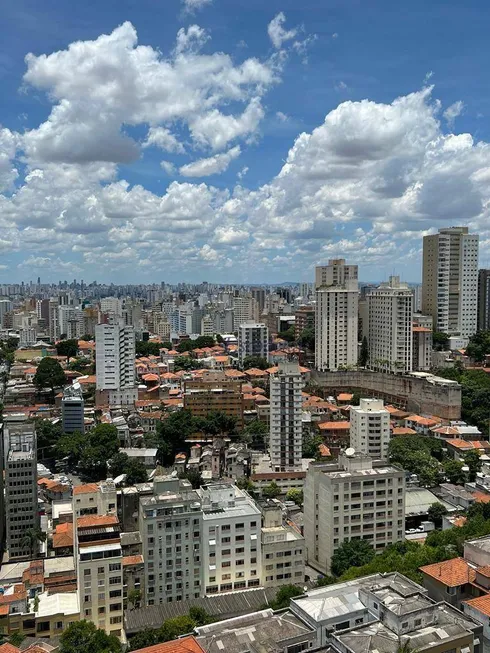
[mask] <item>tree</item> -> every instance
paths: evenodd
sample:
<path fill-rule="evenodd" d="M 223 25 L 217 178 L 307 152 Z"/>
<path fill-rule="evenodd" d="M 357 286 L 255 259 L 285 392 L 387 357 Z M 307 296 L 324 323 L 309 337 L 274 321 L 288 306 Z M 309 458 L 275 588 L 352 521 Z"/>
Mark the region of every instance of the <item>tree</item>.
<path fill-rule="evenodd" d="M 70 470 L 74 470 L 80 461 L 82 454 L 87 442 L 86 436 L 79 432 L 74 432 L 74 433 L 63 435 L 58 441 L 55 448 L 55 452 L 59 458 L 66 459 L 67 466 Z"/>
<path fill-rule="evenodd" d="M 139 460 L 130 459 L 128 464 L 125 469 L 126 479 L 125 483 L 129 486 L 134 485 L 138 483 L 144 483 L 148 480 L 148 476 L 146 468 L 143 462 Z"/>
<path fill-rule="evenodd" d="M 297 488 L 291 488 L 287 491 L 286 496 L 286 500 L 291 501 L 293 501 L 296 505 L 301 506 L 303 503 L 303 491 Z"/>
<path fill-rule="evenodd" d="M 469 482 L 475 482 L 477 474 L 481 469 L 481 462 L 480 455 L 477 451 L 473 450 L 468 452 L 464 456 L 464 464 L 469 468 L 468 477 Z"/>
<path fill-rule="evenodd" d="M 191 484 L 193 489 L 197 489 L 202 486 L 204 482 L 201 474 L 198 469 L 189 468 L 180 474 L 179 478 L 183 479 L 187 479 Z"/>
<path fill-rule="evenodd" d="M 142 599 L 142 594 L 141 590 L 134 588 L 128 592 L 128 594 L 127 598 L 129 603 L 135 608 L 139 607 L 140 604 Z"/>
<path fill-rule="evenodd" d="M 440 465 L 439 461 L 442 459 L 442 445 L 440 441 L 426 436 L 407 436 L 392 439 L 389 444 L 389 455 L 390 461 L 400 466 L 404 469 L 414 474 L 418 475 L 420 484 L 425 487 L 433 487 L 439 483 Z"/>
<path fill-rule="evenodd" d="M 448 460 L 443 466 L 445 475 L 449 482 L 456 485 L 463 484 L 466 479 L 463 469 L 464 464 L 462 462 L 454 460 Z"/>
<path fill-rule="evenodd" d="M 25 549 L 28 548 L 30 552 L 30 557 L 33 558 L 37 551 L 38 545 L 46 540 L 46 535 L 41 529 L 37 527 L 33 527 L 28 529 L 24 532 L 20 542 L 21 547 Z"/>
<path fill-rule="evenodd" d="M 54 455 L 54 449 L 63 434 L 61 424 L 55 424 L 47 419 L 35 419 L 35 427 L 38 459 L 43 460 L 49 458 Z"/>
<path fill-rule="evenodd" d="M 253 483 L 249 478 L 244 476 L 238 479 L 237 478 L 236 484 L 240 489 L 244 490 L 250 494 L 252 496 L 256 495 L 256 488 Z"/>
<path fill-rule="evenodd" d="M 76 357 L 78 352 L 78 339 L 70 339 L 66 340 L 62 340 L 56 344 L 57 356 L 66 356 L 68 363 L 70 358 Z"/>
<path fill-rule="evenodd" d="M 315 348 L 315 332 L 314 327 L 306 327 L 299 335 L 298 340 L 298 344 L 302 347 L 304 347 L 312 352 Z"/>
<path fill-rule="evenodd" d="M 188 450 L 188 446 L 186 440 L 194 433 L 199 430 L 197 422 L 190 410 L 186 409 L 175 412 L 169 413 L 167 418 L 157 423 L 156 443 L 158 448 L 158 459 L 163 464 L 172 464 L 177 453 Z"/>
<path fill-rule="evenodd" d="M 270 366 L 269 362 L 265 358 L 258 356 L 245 356 L 243 363 L 243 369 L 245 370 L 255 368 L 262 370 L 267 370 Z"/>
<path fill-rule="evenodd" d="M 369 351 L 367 338 L 365 335 L 362 340 L 362 342 L 359 357 L 359 365 L 362 367 L 366 367 L 367 364 L 369 360 Z"/>
<path fill-rule="evenodd" d="M 293 343 L 294 342 L 296 337 L 295 334 L 295 328 L 296 327 L 292 326 L 286 330 L 279 333 L 278 332 L 278 337 L 284 340 L 289 343 Z"/>
<path fill-rule="evenodd" d="M 433 346 L 435 350 L 440 351 L 446 351 L 448 345 L 449 339 L 449 335 L 445 333 L 441 332 L 434 332 L 432 337 L 433 341 Z"/>
<path fill-rule="evenodd" d="M 484 361 L 486 354 L 490 354 L 490 331 L 486 330 L 479 331 L 470 337 L 466 350 L 466 355 L 478 362 Z"/>
<path fill-rule="evenodd" d="M 254 420 L 246 425 L 244 432 L 245 437 L 249 440 L 251 447 L 255 449 L 264 450 L 266 445 L 266 439 L 269 433 L 269 429 L 266 423 L 260 420 Z"/>
<path fill-rule="evenodd" d="M 77 469 L 82 476 L 88 480 L 97 481 L 106 478 L 107 472 L 107 462 L 115 456 L 119 448 L 119 435 L 116 427 L 109 424 L 100 424 L 86 434 L 74 433 L 63 436 L 59 441 L 56 449 L 59 456 L 67 459 L 68 467 L 72 469 Z"/>
<path fill-rule="evenodd" d="M 210 435 L 219 435 L 223 436 L 234 432 L 236 427 L 236 418 L 221 411 L 211 411 L 201 423 L 201 430 Z"/>
<path fill-rule="evenodd" d="M 202 626 L 211 623 L 213 620 L 211 616 L 207 612 L 204 608 L 197 606 L 191 606 L 189 610 L 189 616 L 194 622 L 195 626 Z"/>
<path fill-rule="evenodd" d="M 303 436 L 302 453 L 303 458 L 311 458 L 315 459 L 319 458 L 319 446 L 323 443 L 323 439 L 320 435 L 310 434 L 305 433 Z"/>
<path fill-rule="evenodd" d="M 97 628 L 94 623 L 84 620 L 71 623 L 63 632 L 60 639 L 59 653 L 121 653 L 121 645 L 118 639 L 115 635 L 107 635 L 104 630 Z"/>
<path fill-rule="evenodd" d="M 176 356 L 174 359 L 174 371 L 177 372 L 182 370 L 187 371 L 199 369 L 203 369 L 203 364 L 202 362 L 192 358 L 183 356 Z"/>
<path fill-rule="evenodd" d="M 137 341 L 135 347 L 136 355 L 143 356 L 147 357 L 151 355 L 154 356 L 160 356 L 160 348 L 163 346 L 160 343 L 152 341 Z"/>
<path fill-rule="evenodd" d="M 272 481 L 269 485 L 265 486 L 262 491 L 262 496 L 266 498 L 273 499 L 278 497 L 281 493 L 281 491 L 278 485 L 275 481 Z"/>
<path fill-rule="evenodd" d="M 37 368 L 33 381 L 38 390 L 41 391 L 47 387 L 51 389 L 52 399 L 54 404 L 55 390 L 66 384 L 66 376 L 60 364 L 56 359 L 50 357 L 46 357 L 42 359 Z"/>
<path fill-rule="evenodd" d="M 302 588 L 292 584 L 288 584 L 281 587 L 278 591 L 276 595 L 274 600 L 269 602 L 269 606 L 274 610 L 280 610 L 290 606 L 290 599 L 298 597 L 304 594 L 304 590 Z"/>
<path fill-rule="evenodd" d="M 376 554 L 371 545 L 365 540 L 345 540 L 337 549 L 334 553 L 331 560 L 331 571 L 336 576 L 340 576 L 348 569 L 353 566 L 360 566 L 365 565 L 372 561 Z"/>
<path fill-rule="evenodd" d="M 447 509 L 442 503 L 438 502 L 434 502 L 428 509 L 428 515 L 429 519 L 439 526 L 442 522 L 442 517 L 448 513 Z"/>
<path fill-rule="evenodd" d="M 160 641 L 170 641 L 178 638 L 179 636 L 191 633 L 195 626 L 193 619 L 189 616 L 184 615 L 168 619 L 163 623 L 162 630 L 162 634 L 164 639 Z"/>
<path fill-rule="evenodd" d="M 108 462 L 109 469 L 113 479 L 125 473 L 127 467 L 130 459 L 128 455 L 125 452 L 117 451 Z"/>

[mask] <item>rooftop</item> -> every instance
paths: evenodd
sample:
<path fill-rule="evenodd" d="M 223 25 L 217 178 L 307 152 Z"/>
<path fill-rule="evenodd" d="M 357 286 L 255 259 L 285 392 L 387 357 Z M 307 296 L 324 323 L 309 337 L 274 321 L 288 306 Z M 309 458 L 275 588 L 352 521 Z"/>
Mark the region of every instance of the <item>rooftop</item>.
<path fill-rule="evenodd" d="M 449 587 L 457 587 L 474 581 L 476 577 L 476 573 L 462 557 L 449 560 L 424 566 L 420 568 L 421 572 L 435 579 L 441 583 Z"/>
<path fill-rule="evenodd" d="M 203 650 L 194 636 L 187 636 L 174 640 L 158 644 L 134 651 L 133 653 L 203 653 Z M 4 653 L 11 653 L 13 652 L 7 651 Z"/>

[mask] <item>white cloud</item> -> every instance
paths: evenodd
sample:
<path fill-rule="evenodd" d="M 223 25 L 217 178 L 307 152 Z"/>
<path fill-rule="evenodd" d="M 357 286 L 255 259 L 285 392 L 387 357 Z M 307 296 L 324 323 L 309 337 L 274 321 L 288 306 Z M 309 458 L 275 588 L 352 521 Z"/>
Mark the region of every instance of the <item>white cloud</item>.
<path fill-rule="evenodd" d="M 237 174 L 238 179 L 242 180 L 244 176 L 248 173 L 249 169 L 249 167 L 248 166 L 244 166 Z"/>
<path fill-rule="evenodd" d="M 13 162 L 19 143 L 19 136 L 8 129 L 0 127 L 0 191 L 5 190 L 9 190 L 18 176 L 18 170 L 14 167 Z"/>
<path fill-rule="evenodd" d="M 276 111 L 276 116 L 280 122 L 286 122 L 289 120 L 289 116 L 286 114 L 280 111 L 278 111 L 277 113 Z"/>
<path fill-rule="evenodd" d="M 174 176 L 176 173 L 176 169 L 175 165 L 171 162 L 164 160 L 162 160 L 160 164 L 160 165 L 165 172 L 170 176 Z"/>
<path fill-rule="evenodd" d="M 447 122 L 449 127 L 454 127 L 454 123 L 456 118 L 461 114 L 464 108 L 464 103 L 461 101 L 456 101 L 451 105 L 444 111 L 443 115 Z"/>
<path fill-rule="evenodd" d="M 259 98 L 255 97 L 250 102 L 243 113 L 239 116 L 227 115 L 222 113 L 216 109 L 198 117 L 190 123 L 190 130 L 194 140 L 198 143 L 204 146 L 209 146 L 214 150 L 218 150 L 224 148 L 230 142 L 238 138 L 242 138 L 255 134 L 261 121 L 264 116 L 264 111 Z"/>
<path fill-rule="evenodd" d="M 182 154 L 185 153 L 185 148 L 170 131 L 170 130 L 164 127 L 151 127 L 148 132 L 146 141 L 142 144 L 144 148 L 152 146 L 156 146 L 164 151 L 174 153 L 178 153 Z"/>
<path fill-rule="evenodd" d="M 232 102 L 237 105 L 255 103 L 277 80 L 278 67 L 275 61 L 262 62 L 255 58 L 248 58 L 236 66 L 230 56 L 220 52 L 203 56 L 197 51 L 209 37 L 197 24 L 179 31 L 175 48 L 167 58 L 150 46 L 138 45 L 136 32 L 131 23 L 126 22 L 107 35 L 103 35 L 92 41 L 81 41 L 70 44 L 66 50 L 39 56 L 27 54 L 27 71 L 24 76 L 25 85 L 47 92 L 54 105 L 48 119 L 37 128 L 29 131 L 23 136 L 23 146 L 29 160 L 39 162 L 87 163 L 92 161 L 127 163 L 139 157 L 138 144 L 125 133 L 125 127 L 149 122 L 151 128 L 199 125 L 199 119 L 207 121 L 214 111 L 221 116 L 219 108 Z M 243 121 L 243 116 L 225 116 L 230 120 Z M 250 132 L 238 129 L 235 136 Z"/>
<path fill-rule="evenodd" d="M 225 171 L 231 162 L 240 156 L 241 150 L 239 146 L 235 146 L 226 152 L 207 158 L 198 160 L 183 166 L 179 169 L 180 175 L 188 177 L 203 177 L 221 173 Z"/>
<path fill-rule="evenodd" d="M 280 49 L 285 41 L 294 39 L 297 33 L 297 29 L 285 30 L 283 26 L 286 20 L 284 13 L 280 12 L 272 19 L 268 26 L 268 34 L 272 43 L 276 49 Z"/>
<path fill-rule="evenodd" d="M 208 5 L 212 4 L 213 0 L 182 0 L 184 8 L 187 12 L 192 13 Z"/>

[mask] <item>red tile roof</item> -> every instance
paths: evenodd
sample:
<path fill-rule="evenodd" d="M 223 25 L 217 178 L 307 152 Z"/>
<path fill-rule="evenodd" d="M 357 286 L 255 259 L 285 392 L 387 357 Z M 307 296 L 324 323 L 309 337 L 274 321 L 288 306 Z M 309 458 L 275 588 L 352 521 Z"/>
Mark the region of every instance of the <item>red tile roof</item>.
<path fill-rule="evenodd" d="M 7 642 L 1 645 L 0 646 L 0 653 L 20 653 L 20 649 Z"/>
<path fill-rule="evenodd" d="M 420 568 L 421 572 L 433 578 L 443 584 L 449 587 L 457 587 L 474 581 L 476 577 L 476 572 L 468 564 L 464 559 L 459 557 L 442 562 L 424 566 Z"/>
<path fill-rule="evenodd" d="M 392 435 L 394 436 L 401 435 L 414 435 L 418 432 L 408 427 L 394 427 L 392 431 Z"/>
<path fill-rule="evenodd" d="M 488 594 L 483 596 L 466 601 L 464 603 L 483 614 L 490 617 L 490 595 Z"/>
<path fill-rule="evenodd" d="M 133 653 L 205 653 L 203 648 L 198 643 L 194 636 L 189 636 L 167 642 L 158 644 L 134 651 Z"/>
<path fill-rule="evenodd" d="M 127 566 L 139 564 L 143 564 L 144 560 L 142 555 L 129 555 L 131 556 L 127 556 L 123 557 L 123 566 Z"/>
<path fill-rule="evenodd" d="M 326 422 L 318 423 L 318 428 L 321 430 L 350 430 L 350 421 L 328 421 Z"/>
<path fill-rule="evenodd" d="M 75 496 L 81 494 L 91 493 L 98 492 L 98 484 L 96 483 L 88 483 L 77 486 L 73 486 L 73 495 Z"/>
<path fill-rule="evenodd" d="M 88 528 L 96 526 L 107 526 L 116 524 L 120 523 L 116 515 L 88 515 L 77 518 L 77 524 L 78 528 Z"/>

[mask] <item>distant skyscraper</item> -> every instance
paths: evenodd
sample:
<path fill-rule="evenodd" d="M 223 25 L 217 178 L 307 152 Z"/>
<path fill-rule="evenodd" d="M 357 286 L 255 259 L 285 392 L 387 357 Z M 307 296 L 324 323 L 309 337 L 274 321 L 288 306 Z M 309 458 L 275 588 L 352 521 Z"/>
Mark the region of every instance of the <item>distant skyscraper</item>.
<path fill-rule="evenodd" d="M 315 323 L 315 367 L 320 370 L 338 370 L 341 366 L 353 365 L 357 364 L 358 334 L 358 291 L 357 266 L 353 265 L 346 266 L 344 259 L 329 260 L 329 265 L 317 267 L 315 276 L 316 296 Z"/>
<path fill-rule="evenodd" d="M 392 276 L 388 283 L 383 283 L 377 288 L 371 291 L 367 297 L 369 314 L 369 361 L 368 365 L 372 369 L 397 373 L 404 373 L 412 370 L 412 327 L 413 305 L 413 293 L 407 284 L 401 283 L 399 277 Z"/>
<path fill-rule="evenodd" d="M 77 432 L 84 433 L 85 429 L 84 422 L 84 401 L 80 383 L 75 383 L 65 388 L 63 392 L 63 397 L 61 402 L 62 424 L 63 433 L 72 433 Z"/>
<path fill-rule="evenodd" d="M 279 369 L 277 373 L 270 375 L 270 431 L 269 450 L 273 472 L 294 471 L 301 469 L 302 445 L 302 379 L 298 362 L 279 362 Z"/>
<path fill-rule="evenodd" d="M 99 324 L 96 328 L 96 385 L 97 391 L 106 391 L 108 403 L 113 404 L 133 404 L 137 397 L 135 370 L 135 334 L 134 327 L 117 324 Z"/>
<path fill-rule="evenodd" d="M 480 269 L 478 273 L 478 330 L 490 330 L 490 269 Z"/>
<path fill-rule="evenodd" d="M 425 236 L 423 242 L 423 274 L 422 313 L 432 315 L 434 321 L 434 331 L 467 337 L 475 333 L 477 328 L 478 278 L 478 235 L 469 233 L 468 227 L 454 227 L 439 230 L 438 234 Z"/>

